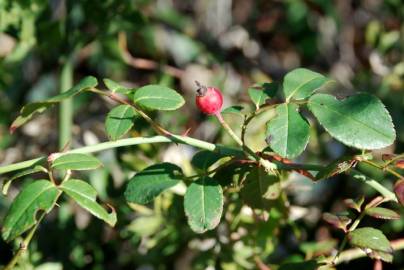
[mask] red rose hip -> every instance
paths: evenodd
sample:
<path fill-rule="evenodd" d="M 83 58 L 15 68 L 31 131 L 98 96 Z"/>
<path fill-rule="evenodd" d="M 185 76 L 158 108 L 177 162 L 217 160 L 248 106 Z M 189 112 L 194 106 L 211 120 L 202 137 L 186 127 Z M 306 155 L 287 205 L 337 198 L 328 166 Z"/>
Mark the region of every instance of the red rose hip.
<path fill-rule="evenodd" d="M 220 113 L 222 107 L 223 101 L 223 97 L 219 89 L 214 87 L 207 87 L 202 85 L 198 82 L 196 81 L 197 87 L 198 85 L 196 100 L 196 104 L 201 111 L 206 114 L 212 115 Z"/>

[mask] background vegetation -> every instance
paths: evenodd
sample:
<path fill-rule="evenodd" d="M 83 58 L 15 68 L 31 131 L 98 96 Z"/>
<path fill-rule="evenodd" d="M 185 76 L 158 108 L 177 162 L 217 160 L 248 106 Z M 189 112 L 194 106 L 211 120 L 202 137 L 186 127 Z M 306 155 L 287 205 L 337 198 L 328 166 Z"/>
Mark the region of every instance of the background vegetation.
<path fill-rule="evenodd" d="M 190 129 L 190 136 L 213 142 L 235 144 L 220 128 L 215 119 L 200 114 L 194 104 L 195 80 L 220 87 L 225 94 L 225 107 L 249 101 L 247 90 L 253 83 L 278 80 L 288 71 L 297 67 L 305 67 L 327 74 L 338 82 L 333 93 L 342 97 L 360 91 L 371 93 L 382 99 L 393 118 L 397 133 L 397 140 L 391 147 L 372 153 L 376 157 L 382 153 L 404 153 L 404 6 L 400 0 L 334 1 L 309 0 L 271 1 L 254 1 L 250 0 L 190 1 L 149 0 L 127 1 L 8 0 L 0 2 L 0 166 L 58 151 L 69 141 L 71 149 L 107 140 L 103 123 L 113 103 L 91 94 L 79 95 L 72 103 L 74 118 L 73 125 L 69 123 L 70 105 L 51 111 L 36 118 L 11 136 L 7 130 L 23 104 L 53 96 L 61 89 L 66 89 L 85 75 L 114 79 L 129 87 L 153 83 L 163 84 L 179 90 L 187 102 L 180 112 L 155 114 L 155 119 L 173 132 L 180 134 Z M 343 236 L 322 220 L 322 213 L 346 210 L 341 200 L 362 195 L 373 196 L 375 191 L 343 175 L 315 184 L 296 173 L 289 176 L 288 194 L 291 204 L 287 215 L 273 210 L 268 221 L 259 220 L 248 207 L 242 207 L 237 192 L 229 197 L 226 206 L 229 215 L 216 230 L 198 236 L 186 224 L 181 196 L 175 193 L 165 194 L 148 206 L 134 209 L 126 204 L 122 195 L 127 180 L 133 173 L 159 161 L 168 161 L 180 165 L 186 173 L 192 173 L 190 160 L 196 150 L 183 145 L 142 145 L 100 153 L 99 158 L 107 165 L 102 169 L 92 172 L 87 177 L 99 192 L 101 199 L 117 207 L 118 225 L 112 229 L 67 200 L 43 222 L 24 259 L 24 269 L 146 269 L 257 269 L 262 261 L 267 265 L 298 261 L 322 254 L 328 256 Z M 297 161 L 323 164 L 354 151 L 337 142 L 319 129 L 313 131 L 308 148 Z M 390 239 L 403 238 L 404 219 L 386 222 L 365 219 L 364 223 L 381 228 Z M 252 123 L 247 135 L 247 142 L 256 150 L 265 147 L 264 124 L 268 119 L 262 118 Z M 374 264 L 369 258 L 363 258 L 338 266 L 338 269 L 370 269 Z M 0 215 L 1 219 L 20 188 L 17 184 L 11 188 L 9 197 L 0 196 Z M 387 187 L 392 188 L 394 178 L 369 168 L 362 168 Z M 6 264 L 12 256 L 13 245 L 0 242 L 0 264 Z M 144 121 L 139 120 L 130 136 L 154 134 Z M 385 269 L 404 269 L 404 257 L 398 252 L 392 265 L 385 265 Z M 227 115 L 226 120 L 233 126 L 238 126 L 242 119 Z M 63 117 L 55 117 L 59 111 Z"/>

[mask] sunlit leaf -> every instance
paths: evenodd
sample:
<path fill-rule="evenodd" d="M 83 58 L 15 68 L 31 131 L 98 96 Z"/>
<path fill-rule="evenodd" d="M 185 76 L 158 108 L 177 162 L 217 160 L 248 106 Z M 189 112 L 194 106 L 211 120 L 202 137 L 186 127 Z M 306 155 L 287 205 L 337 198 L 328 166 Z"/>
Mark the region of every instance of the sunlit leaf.
<path fill-rule="evenodd" d="M 71 98 L 76 95 L 83 91 L 96 86 L 98 82 L 96 78 L 92 76 L 87 76 L 72 88 L 58 95 L 48 99 L 44 101 L 38 102 L 30 103 L 26 105 L 21 109 L 20 114 L 15 120 L 12 124 L 10 128 L 10 132 L 12 132 L 16 129 L 24 124 L 28 121 L 37 113 L 41 113 L 55 104 L 60 102 L 66 99 Z"/>
<path fill-rule="evenodd" d="M 34 103 L 30 103 L 22 107 L 19 116 L 15 119 L 10 127 L 10 132 L 13 133 L 16 129 L 24 124 L 30 120 L 35 114 L 44 112 L 46 110 L 55 104 L 56 103 L 40 102 L 36 102 Z"/>
<path fill-rule="evenodd" d="M 374 228 L 368 227 L 365 227 L 356 229 L 348 234 L 348 238 L 352 246 L 358 247 L 364 250 L 369 255 L 373 255 L 372 251 L 376 252 L 380 252 L 384 254 L 391 254 L 393 251 L 389 241 L 383 233 L 379 230 Z M 384 255 L 383 258 L 387 258 Z"/>
<path fill-rule="evenodd" d="M 63 191 L 70 197 L 75 201 L 82 207 L 88 211 L 93 215 L 98 218 L 104 221 L 111 226 L 115 225 L 117 221 L 117 218 L 115 210 L 111 208 L 112 213 L 108 213 L 96 200 L 97 196 L 97 192 L 92 186 L 85 182 L 81 180 L 73 179 L 63 182 L 58 188 Z"/>
<path fill-rule="evenodd" d="M 267 140 L 271 148 L 279 155 L 286 158 L 294 158 L 302 153 L 306 147 L 309 140 L 309 123 L 302 117 L 298 111 L 298 107 L 296 104 L 284 103 L 276 107 L 276 115 L 267 125 Z"/>
<path fill-rule="evenodd" d="M 285 75 L 283 83 L 283 90 L 286 100 L 289 101 L 290 99 L 299 100 L 307 98 L 329 81 L 330 80 L 323 75 L 304 68 L 299 68 L 294 70 L 293 70 Z"/>
<path fill-rule="evenodd" d="M 323 215 L 323 219 L 330 224 L 339 229 L 341 229 L 345 231 L 347 229 L 347 225 L 349 225 L 352 221 L 348 216 L 344 215 L 336 215 L 328 213 L 324 213 Z"/>
<path fill-rule="evenodd" d="M 374 207 L 366 209 L 366 214 L 375 218 L 382 219 L 389 219 L 387 220 L 394 219 L 400 219 L 400 215 L 396 212 L 392 210 L 386 208 L 380 207 Z"/>
<path fill-rule="evenodd" d="M 72 153 L 68 154 L 64 154 L 61 156 L 55 159 L 52 163 L 52 167 L 53 169 L 62 170 L 90 170 L 98 168 L 102 166 L 102 164 L 98 159 L 93 156 L 87 154 L 75 153 Z"/>
<path fill-rule="evenodd" d="M 275 96 L 275 95 L 277 91 L 278 87 L 277 83 L 259 83 L 254 85 L 248 89 L 248 93 L 251 99 L 255 105 L 257 110 L 259 107 L 265 103 L 265 101 Z"/>
<path fill-rule="evenodd" d="M 346 199 L 344 200 L 344 204 L 348 207 L 352 209 L 354 209 L 358 212 L 361 212 L 361 207 L 364 201 L 364 198 L 363 195 L 360 199 L 356 200 L 350 199 Z"/>
<path fill-rule="evenodd" d="M 167 87 L 160 85 L 147 85 L 140 88 L 135 91 L 133 99 L 134 103 L 145 107 L 149 109 L 158 110 L 175 110 L 179 108 L 184 105 L 185 101 L 182 96 L 175 91 Z"/>
<path fill-rule="evenodd" d="M 11 241 L 32 227 L 36 222 L 36 216 L 39 210 L 48 213 L 52 210 L 61 192 L 48 180 L 38 180 L 26 186 L 17 196 L 13 202 L 5 218 L 2 229 L 2 235 L 5 241 Z"/>
<path fill-rule="evenodd" d="M 8 190 L 12 182 L 17 179 L 32 174 L 39 172 L 45 172 L 46 174 L 47 170 L 43 167 L 38 165 L 34 167 L 27 169 L 16 174 L 14 176 L 7 180 L 3 183 L 2 192 L 5 196 L 6 194 L 7 196 Z"/>
<path fill-rule="evenodd" d="M 317 94 L 312 96 L 309 100 L 308 106 L 322 126 L 324 127 L 331 136 L 349 146 L 361 149 L 379 149 L 391 145 L 394 141 L 396 136 L 391 117 L 386 109 L 380 100 L 374 96 L 365 93 L 361 93 L 342 100 L 338 100 L 333 96 L 326 94 Z"/>
<path fill-rule="evenodd" d="M 98 84 L 98 82 L 96 78 L 92 76 L 88 76 L 84 78 L 69 90 L 65 91 L 58 95 L 46 100 L 46 102 L 53 102 L 57 103 L 69 98 L 71 98 L 79 93 L 88 89 L 94 87 Z"/>
<path fill-rule="evenodd" d="M 103 81 L 105 85 L 110 91 L 119 93 L 124 94 L 126 94 L 132 91 L 132 89 L 127 88 L 114 81 L 110 79 L 105 78 Z"/>
<path fill-rule="evenodd" d="M 120 138 L 126 134 L 133 126 L 133 122 L 137 114 L 133 107 L 126 105 L 119 105 L 111 110 L 107 115 L 105 125 L 107 134 L 111 140 L 116 140 Z"/>

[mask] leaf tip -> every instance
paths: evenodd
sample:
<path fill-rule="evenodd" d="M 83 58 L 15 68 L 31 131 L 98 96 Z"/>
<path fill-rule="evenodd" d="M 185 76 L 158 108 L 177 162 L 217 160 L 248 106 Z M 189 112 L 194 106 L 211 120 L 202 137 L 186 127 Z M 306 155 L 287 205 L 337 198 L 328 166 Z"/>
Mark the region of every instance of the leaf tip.
<path fill-rule="evenodd" d="M 11 125 L 9 129 L 9 133 L 12 134 L 14 133 L 17 128 L 17 126 L 13 125 Z"/>

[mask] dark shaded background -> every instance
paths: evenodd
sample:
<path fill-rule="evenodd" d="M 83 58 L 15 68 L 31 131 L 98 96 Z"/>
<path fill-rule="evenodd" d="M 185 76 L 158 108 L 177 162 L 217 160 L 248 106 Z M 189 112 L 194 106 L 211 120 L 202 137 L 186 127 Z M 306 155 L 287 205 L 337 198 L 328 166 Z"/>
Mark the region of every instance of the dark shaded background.
<path fill-rule="evenodd" d="M 231 140 L 222 134 L 215 121 L 200 114 L 194 106 L 194 80 L 220 87 L 225 92 L 225 106 L 248 102 L 247 87 L 254 83 L 281 79 L 286 72 L 297 67 L 305 67 L 327 74 L 339 83 L 332 91 L 341 97 L 360 91 L 372 93 L 380 97 L 392 115 L 397 132 L 396 144 L 373 154 L 404 152 L 404 6 L 400 0 L 332 1 L 311 0 L 267 1 L 238 0 L 156 1 L 122 1 L 12 0 L 0 2 L 0 166 L 58 150 L 58 126 L 57 109 L 37 117 L 13 135 L 9 135 L 8 128 L 23 104 L 55 95 L 59 90 L 61 70 L 67 61 L 74 62 L 74 82 L 87 75 L 113 79 L 131 87 L 152 83 L 165 84 L 181 92 L 187 101 L 181 112 L 166 113 L 152 116 L 173 132 L 180 133 L 191 127 L 190 136 L 232 144 Z M 331 247 L 313 253 L 327 254 L 335 244 L 332 239 L 341 239 L 341 235 L 321 221 L 321 212 L 344 210 L 341 199 L 366 194 L 372 197 L 372 191 L 346 177 L 340 177 L 315 185 L 296 175 L 291 175 L 290 199 L 294 208 L 288 220 L 274 219 L 272 224 L 254 224 L 247 220 L 251 215 L 237 203 L 237 195 L 232 195 L 227 206 L 230 212 L 242 211 L 241 222 L 232 233 L 224 226 L 203 235 L 196 235 L 187 227 L 182 207 L 182 197 L 174 194 L 165 195 L 148 208 L 133 210 L 123 201 L 122 192 L 128 176 L 150 164 L 163 160 L 180 164 L 190 173 L 189 160 L 195 150 L 185 146 L 145 145 L 101 153 L 100 157 L 107 165 L 104 169 L 84 175 L 99 191 L 101 199 L 117 207 L 119 220 L 116 229 L 109 228 L 67 200 L 47 218 L 32 244 L 24 269 L 63 269 L 94 269 L 207 269 L 255 269 L 254 255 L 258 254 L 267 264 L 277 264 L 285 260 L 294 261 L 311 258 L 310 243 L 326 239 Z M 103 125 L 105 115 L 114 104 L 90 94 L 84 94 L 74 99 L 75 112 L 72 148 L 107 140 Z M 355 153 L 314 128 L 309 147 L 298 161 L 324 163 L 348 153 Z M 381 228 L 390 239 L 403 238 L 404 221 L 382 222 L 365 219 L 364 223 Z M 265 145 L 263 134 L 265 118 L 251 124 L 248 141 L 254 149 L 262 149 Z M 364 258 L 342 266 L 337 269 L 369 269 L 373 265 L 371 259 Z M 0 213 L 2 217 L 20 187 L 16 185 L 11 189 L 9 197 L 0 196 Z M 12 245 L 0 242 L 0 265 L 10 260 Z M 141 120 L 136 124 L 131 136 L 154 134 Z M 404 269 L 403 253 L 398 252 L 394 264 L 384 269 Z M 390 188 L 394 181 L 379 172 L 369 172 Z M 235 127 L 241 119 L 228 118 Z"/>

